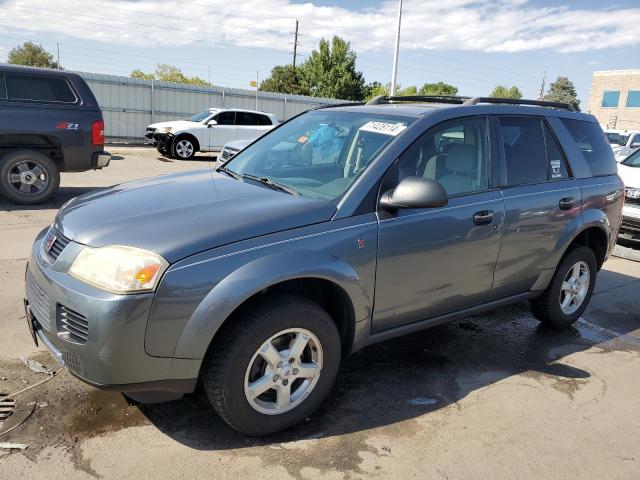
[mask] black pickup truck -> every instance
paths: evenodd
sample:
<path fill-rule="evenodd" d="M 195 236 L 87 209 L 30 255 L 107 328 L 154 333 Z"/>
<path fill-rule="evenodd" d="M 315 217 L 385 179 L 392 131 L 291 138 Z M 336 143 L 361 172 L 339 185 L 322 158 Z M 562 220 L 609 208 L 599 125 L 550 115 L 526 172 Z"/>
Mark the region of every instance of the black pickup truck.
<path fill-rule="evenodd" d="M 104 149 L 104 122 L 98 103 L 84 80 L 77 74 L 61 71 L 4 65 L 0 65 L 0 194 L 12 202 L 20 204 L 35 204 L 44 202 L 54 195 L 60 184 L 60 172 L 81 171 L 104 168 L 109 164 L 111 157 Z"/>

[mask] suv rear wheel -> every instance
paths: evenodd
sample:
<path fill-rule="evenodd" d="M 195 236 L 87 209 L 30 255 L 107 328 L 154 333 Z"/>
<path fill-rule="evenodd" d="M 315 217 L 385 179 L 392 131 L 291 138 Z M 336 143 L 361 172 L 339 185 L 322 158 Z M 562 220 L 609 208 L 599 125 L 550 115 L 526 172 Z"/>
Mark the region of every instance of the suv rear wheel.
<path fill-rule="evenodd" d="M 580 246 L 570 252 L 559 265 L 549 286 L 542 295 L 530 302 L 534 316 L 544 324 L 558 328 L 564 328 L 573 324 L 586 309 L 592 295 L 596 280 L 597 266 L 596 258 L 591 248 Z"/>
<path fill-rule="evenodd" d="M 338 370 L 341 354 L 340 337 L 335 324 L 326 311 L 316 304 L 302 297 L 287 296 L 275 298 L 247 309 L 231 321 L 217 337 L 205 362 L 203 374 L 203 381 L 208 397 L 219 415 L 234 429 L 249 435 L 265 435 L 285 429 L 297 424 L 313 413 L 330 391 Z"/>
<path fill-rule="evenodd" d="M 20 150 L 9 153 L 0 159 L 0 193 L 13 203 L 30 205 L 44 202 L 53 196 L 59 187 L 60 177 L 58 168 L 52 160 L 40 152 L 29 150 Z"/>

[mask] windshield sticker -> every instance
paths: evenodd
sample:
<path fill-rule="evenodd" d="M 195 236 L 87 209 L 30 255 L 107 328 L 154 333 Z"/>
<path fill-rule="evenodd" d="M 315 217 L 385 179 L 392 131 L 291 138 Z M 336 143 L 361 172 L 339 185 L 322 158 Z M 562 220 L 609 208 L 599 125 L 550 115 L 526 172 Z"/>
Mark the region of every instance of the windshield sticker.
<path fill-rule="evenodd" d="M 309 137 L 305 135 L 301 135 L 297 140 L 298 143 L 303 144 L 307 142 L 308 138 Z"/>
<path fill-rule="evenodd" d="M 562 177 L 561 166 L 561 161 L 559 160 L 552 160 L 550 161 L 551 169 L 551 176 L 553 179 L 560 178 Z"/>
<path fill-rule="evenodd" d="M 384 122 L 370 121 L 362 126 L 359 130 L 369 132 L 393 136 L 396 136 L 408 127 L 403 123 L 390 123 Z"/>

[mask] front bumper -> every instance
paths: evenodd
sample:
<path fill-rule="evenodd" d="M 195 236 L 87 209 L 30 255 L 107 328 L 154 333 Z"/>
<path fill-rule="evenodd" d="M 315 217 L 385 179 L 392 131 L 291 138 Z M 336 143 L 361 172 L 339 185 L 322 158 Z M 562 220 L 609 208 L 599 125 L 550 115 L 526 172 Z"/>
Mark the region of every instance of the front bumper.
<path fill-rule="evenodd" d="M 631 203 L 628 199 L 623 208 L 622 221 L 620 228 L 620 234 L 621 236 L 640 240 L 640 203 Z"/>
<path fill-rule="evenodd" d="M 68 275 L 63 267 L 75 258 L 81 246 L 71 242 L 52 265 L 48 265 L 41 250 L 46 229 L 36 238 L 25 276 L 27 300 L 27 307 L 32 315 L 34 328 L 39 339 L 71 374 L 94 386 L 126 392 L 147 391 L 158 391 L 191 392 L 195 387 L 199 365 L 192 362 L 169 358 L 153 357 L 145 352 L 144 343 L 147 320 L 154 294 L 115 295 L 90 286 Z"/>

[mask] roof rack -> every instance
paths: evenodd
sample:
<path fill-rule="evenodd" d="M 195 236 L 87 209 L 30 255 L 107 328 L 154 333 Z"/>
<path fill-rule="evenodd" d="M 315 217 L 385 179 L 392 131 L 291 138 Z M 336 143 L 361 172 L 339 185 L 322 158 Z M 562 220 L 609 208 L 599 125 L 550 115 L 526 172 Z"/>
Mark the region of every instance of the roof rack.
<path fill-rule="evenodd" d="M 447 96 L 424 96 L 420 95 L 410 96 L 393 96 L 381 95 L 373 98 L 366 103 L 366 105 L 371 105 L 390 104 L 398 102 L 404 102 L 437 103 L 458 104 L 462 104 L 471 97 Z"/>
<path fill-rule="evenodd" d="M 311 108 L 311 110 L 316 110 L 330 108 L 334 107 L 353 106 L 360 106 L 366 104 L 363 102 L 357 102 L 352 102 L 330 103 L 321 104 L 315 107 Z"/>
<path fill-rule="evenodd" d="M 523 105 L 537 106 L 561 109 L 572 111 L 572 112 L 579 111 L 574 105 L 567 103 L 535 100 L 503 98 L 485 97 L 474 97 L 466 100 L 463 104 L 466 105 L 475 105 L 483 103 L 494 104 Z"/>

